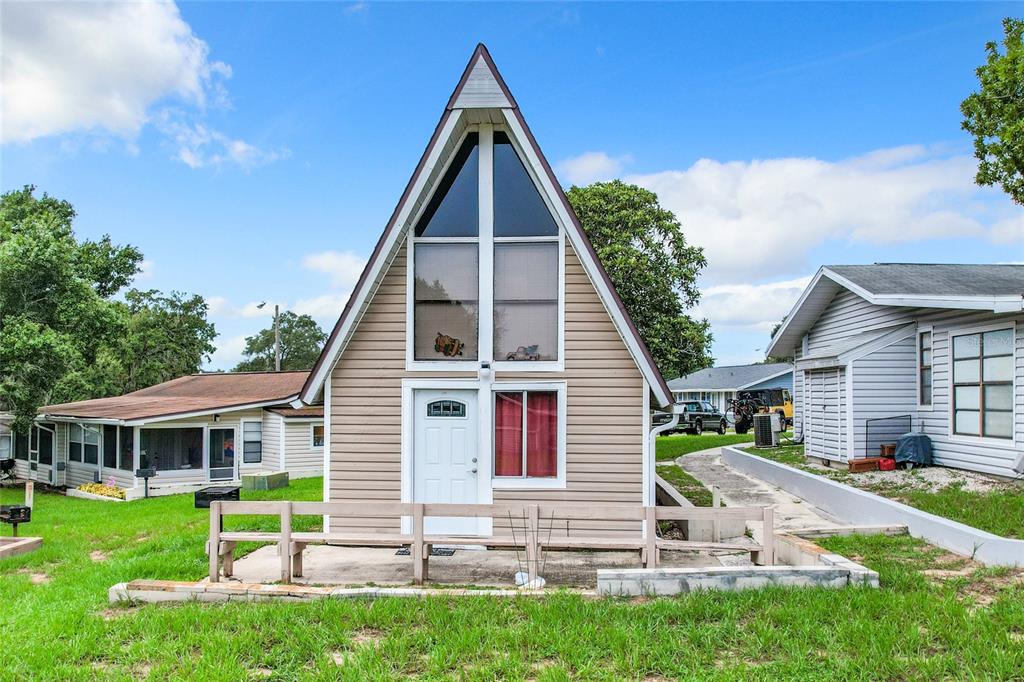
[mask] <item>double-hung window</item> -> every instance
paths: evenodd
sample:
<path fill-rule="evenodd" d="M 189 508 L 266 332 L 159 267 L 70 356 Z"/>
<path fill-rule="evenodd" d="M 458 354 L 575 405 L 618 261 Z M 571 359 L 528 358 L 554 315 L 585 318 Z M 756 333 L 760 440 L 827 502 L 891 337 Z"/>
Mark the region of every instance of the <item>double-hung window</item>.
<path fill-rule="evenodd" d="M 932 403 L 932 331 L 921 331 L 918 335 L 918 377 L 919 405 L 929 407 Z"/>
<path fill-rule="evenodd" d="M 1013 439 L 1013 418 L 1014 332 L 1011 328 L 952 336 L 953 430 L 954 434 L 1003 439 Z"/>
<path fill-rule="evenodd" d="M 253 420 L 241 421 L 243 450 L 243 463 L 262 463 L 262 422 Z"/>
<path fill-rule="evenodd" d="M 12 434 L 8 432 L 0 434 L 0 460 L 11 459 L 13 456 Z"/>
<path fill-rule="evenodd" d="M 562 255 L 560 229 L 507 133 L 486 126 L 480 132 L 472 131 L 465 136 L 415 225 L 411 242 L 410 283 L 413 312 L 411 362 L 456 362 L 481 360 L 508 363 L 554 363 L 560 360 L 560 283 Z"/>
<path fill-rule="evenodd" d="M 565 485 L 564 390 L 539 386 L 522 390 L 500 387 L 494 391 L 493 474 L 497 488 L 503 483 L 514 485 L 521 484 L 527 487 L 538 485 Z"/>
<path fill-rule="evenodd" d="M 69 441 L 68 450 L 68 460 L 74 462 L 82 462 L 83 436 L 82 424 L 71 423 L 68 428 L 68 437 Z"/>
<path fill-rule="evenodd" d="M 320 448 L 324 447 L 324 424 L 311 424 L 311 447 L 316 448 Z"/>

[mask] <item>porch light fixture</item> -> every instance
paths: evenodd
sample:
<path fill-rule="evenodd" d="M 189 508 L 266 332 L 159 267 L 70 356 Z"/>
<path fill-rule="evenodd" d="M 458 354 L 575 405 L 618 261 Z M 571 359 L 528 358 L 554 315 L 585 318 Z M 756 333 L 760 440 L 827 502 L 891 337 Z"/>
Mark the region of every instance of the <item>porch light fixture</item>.
<path fill-rule="evenodd" d="M 213 417 L 213 421 L 215 422 L 219 422 L 220 420 L 220 415 L 218 414 L 214 414 Z"/>

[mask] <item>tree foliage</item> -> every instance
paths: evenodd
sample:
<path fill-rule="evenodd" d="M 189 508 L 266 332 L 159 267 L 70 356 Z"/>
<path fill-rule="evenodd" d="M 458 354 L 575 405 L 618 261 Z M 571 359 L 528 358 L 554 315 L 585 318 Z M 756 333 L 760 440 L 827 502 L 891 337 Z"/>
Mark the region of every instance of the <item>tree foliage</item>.
<path fill-rule="evenodd" d="M 310 315 L 298 315 L 290 311 L 283 311 L 279 317 L 279 322 L 282 370 L 307 370 L 312 368 L 319 356 L 327 336 Z M 243 360 L 235 367 L 235 371 L 272 371 L 275 367 L 275 356 L 274 352 L 275 336 L 272 325 L 253 336 L 247 337 Z"/>
<path fill-rule="evenodd" d="M 1002 54 L 996 41 L 986 43 L 987 62 L 975 70 L 981 88 L 961 102 L 961 111 L 964 117 L 962 127 L 974 137 L 975 155 L 979 162 L 976 181 L 979 185 L 989 186 L 998 184 L 1017 204 L 1024 204 L 1024 19 L 1005 18 L 1003 22 L 1004 34 Z"/>
<path fill-rule="evenodd" d="M 663 375 L 670 377 L 684 375 L 711 365 L 710 347 L 712 338 L 708 322 L 694 320 L 684 312 L 700 300 L 697 279 L 706 262 L 702 249 L 688 244 L 680 224 L 673 213 L 661 207 L 655 194 L 643 188 L 616 181 L 595 183 L 585 187 L 570 187 L 567 195 L 625 307 Z"/>
<path fill-rule="evenodd" d="M 213 326 L 206 319 L 206 305 L 201 298 L 173 294 L 167 298 L 156 292 L 127 291 L 122 302 L 111 298 L 129 285 L 137 272 L 143 255 L 132 245 L 115 245 L 107 235 L 97 241 L 76 239 L 72 226 L 76 214 L 70 203 L 44 194 L 38 198 L 32 186 L 0 195 L 0 409 L 14 412 L 16 429 L 25 430 L 41 405 L 123 393 L 197 370 L 205 356 L 212 352 Z"/>

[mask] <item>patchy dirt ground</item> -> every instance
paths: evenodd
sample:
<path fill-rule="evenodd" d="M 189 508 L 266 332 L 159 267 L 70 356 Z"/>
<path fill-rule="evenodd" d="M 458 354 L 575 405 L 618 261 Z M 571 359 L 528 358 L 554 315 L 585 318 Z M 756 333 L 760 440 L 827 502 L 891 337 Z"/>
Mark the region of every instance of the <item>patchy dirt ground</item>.
<path fill-rule="evenodd" d="M 809 459 L 806 464 L 807 469 L 816 473 L 823 473 L 836 480 L 868 490 L 879 487 L 912 489 L 928 492 L 934 492 L 952 485 L 957 485 L 970 492 L 987 492 L 1024 488 L 1022 483 L 980 473 L 937 466 L 916 468 L 908 470 L 882 471 L 872 471 L 853 474 L 843 469 L 826 467 Z"/>

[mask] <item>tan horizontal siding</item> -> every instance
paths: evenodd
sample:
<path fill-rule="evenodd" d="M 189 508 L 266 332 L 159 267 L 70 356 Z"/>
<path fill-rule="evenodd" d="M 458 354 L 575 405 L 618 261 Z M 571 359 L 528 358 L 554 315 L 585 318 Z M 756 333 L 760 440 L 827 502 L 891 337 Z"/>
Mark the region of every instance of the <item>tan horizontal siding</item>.
<path fill-rule="evenodd" d="M 563 380 L 567 381 L 567 487 L 563 490 L 494 490 L 495 503 L 642 504 L 643 380 L 639 371 L 571 246 L 566 248 L 565 372 L 559 373 L 497 372 L 495 381 Z M 405 372 L 405 293 L 407 254 L 404 245 L 390 267 L 331 376 L 331 459 L 330 496 L 332 501 L 400 501 L 401 461 L 401 384 L 403 377 L 476 377 L 475 372 L 443 373 Z M 601 522 L 555 523 L 551 526 L 553 534 L 636 531 L 639 525 Z M 363 530 L 397 530 L 398 519 L 333 519 L 332 529 L 357 527 Z M 510 532 L 508 518 L 494 520 L 495 532 Z"/>

